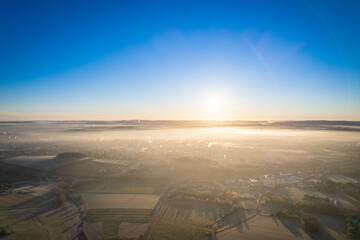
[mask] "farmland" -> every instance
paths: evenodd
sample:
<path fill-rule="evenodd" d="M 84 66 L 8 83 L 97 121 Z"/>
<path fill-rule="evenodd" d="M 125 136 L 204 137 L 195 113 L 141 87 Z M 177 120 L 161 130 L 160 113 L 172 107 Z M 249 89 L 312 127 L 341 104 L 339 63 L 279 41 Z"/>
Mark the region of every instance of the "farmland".
<path fill-rule="evenodd" d="M 115 221 L 99 222 L 92 222 L 88 221 L 83 224 L 84 229 L 89 240 L 104 239 L 104 237 L 109 237 L 120 236 L 125 239 L 137 237 L 145 232 L 148 226 L 148 223 L 139 223 L 119 222 Z"/>
<path fill-rule="evenodd" d="M 242 224 L 237 225 L 225 231 L 221 232 L 216 235 L 216 239 L 222 240 L 243 239 L 274 239 L 283 239 L 283 240 L 296 238 L 307 239 L 311 239 L 313 238 L 302 230 L 298 221 L 294 219 L 289 219 L 266 216 L 257 216 Z M 347 239 L 344 232 L 345 228 L 344 223 L 339 219 L 334 218 L 318 214 L 317 217 L 321 223 L 320 235 L 316 238 L 325 240 L 328 239 Z"/>
<path fill-rule="evenodd" d="M 339 191 L 335 193 L 324 191 L 319 190 L 315 188 L 314 188 L 294 186 L 292 187 L 285 187 L 278 190 L 278 194 L 285 196 L 294 201 L 298 200 L 302 200 L 304 197 L 304 195 L 308 195 L 315 196 L 319 198 L 327 199 L 337 199 L 337 205 L 341 207 L 356 209 L 360 208 L 360 203 L 344 193 Z"/>
<path fill-rule="evenodd" d="M 154 195 L 138 194 L 101 194 L 85 193 L 81 195 L 84 197 L 86 206 L 87 209 L 104 208 L 127 208 L 152 209 L 155 205 L 159 199 L 159 196 Z"/>
<path fill-rule="evenodd" d="M 0 140 L 5 147 L 0 154 L 0 230 L 9 234 L 3 239 L 76 239 L 103 240 L 112 238 L 158 240 L 205 239 L 215 237 L 220 240 L 233 239 L 273 239 L 314 238 L 303 226 L 302 217 L 311 214 L 319 223 L 317 239 L 358 239 L 360 233 L 358 224 L 360 203 L 358 150 L 359 136 L 348 133 L 339 133 L 333 141 L 326 140 L 333 135 L 328 132 L 319 132 L 284 130 L 277 135 L 269 130 L 258 131 L 251 133 L 214 128 L 208 129 L 181 130 L 172 138 L 164 138 L 165 134 L 175 133 L 175 130 L 155 130 L 141 133 L 137 139 L 134 132 L 126 136 L 116 133 L 79 132 L 70 134 L 59 129 L 52 136 L 67 136 L 66 141 L 47 142 L 5 141 Z M 103 135 L 111 140 L 97 141 Z"/>
<path fill-rule="evenodd" d="M 89 221 L 98 222 L 126 222 L 141 223 L 145 223 L 149 222 L 152 209 L 148 209 L 120 208 L 102 208 L 100 209 L 91 209 L 87 211 L 87 218 Z"/>
<path fill-rule="evenodd" d="M 15 188 L 14 191 L 6 194 L 0 195 L 0 226 L 6 226 L 12 233 L 1 239 L 40 239 L 72 239 L 78 235 L 78 231 L 77 226 L 80 222 L 78 209 L 72 204 L 68 203 L 61 207 L 57 207 L 55 200 L 51 192 L 52 188 L 52 185 L 40 183 L 36 185 L 31 184 L 21 187 Z"/>
<path fill-rule="evenodd" d="M 232 228 L 226 231 L 217 234 L 215 239 L 222 240 L 245 239 L 253 240 L 258 239 L 263 239 L 278 240 L 276 239 L 285 240 L 299 238 L 306 240 L 307 239 L 311 239 L 305 232 L 301 230 L 299 225 L 296 221 L 292 220 L 281 220 L 269 217 L 258 216 L 245 223 Z"/>
<path fill-rule="evenodd" d="M 83 199 L 86 211 L 86 221 L 84 228 L 87 236 L 91 239 L 100 239 L 104 236 L 119 236 L 136 237 L 144 233 L 151 219 L 153 213 L 153 209 L 159 200 L 160 196 L 151 194 L 158 192 L 164 188 L 163 184 L 157 185 L 135 182 L 102 182 L 98 181 L 96 182 L 79 184 L 74 186 L 74 191 Z"/>
<path fill-rule="evenodd" d="M 155 225 L 150 239 L 154 240 L 159 239 L 177 240 L 180 239 L 199 239 L 202 235 L 207 233 L 208 229 L 208 225 L 212 224 L 223 215 L 227 210 L 218 205 L 185 200 L 169 200 L 171 199 L 165 201 L 160 210 L 158 219 Z"/>
<path fill-rule="evenodd" d="M 148 224 L 141 223 L 137 223 L 121 222 L 119 228 L 119 232 L 118 232 L 120 236 L 138 236 L 146 231 Z"/>
<path fill-rule="evenodd" d="M 124 182 L 116 181 L 118 182 L 101 181 L 103 182 L 98 181 L 98 182 L 87 183 L 79 184 L 74 187 L 74 191 L 78 193 L 107 193 L 130 194 L 147 194 L 160 195 L 166 185 L 163 183 L 152 183 L 130 182 Z"/>

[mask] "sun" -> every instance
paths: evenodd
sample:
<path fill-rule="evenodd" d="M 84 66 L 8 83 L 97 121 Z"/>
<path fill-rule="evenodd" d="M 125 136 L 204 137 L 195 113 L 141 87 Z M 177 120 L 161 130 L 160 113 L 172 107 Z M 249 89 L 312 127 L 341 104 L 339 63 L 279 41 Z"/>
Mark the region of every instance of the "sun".
<path fill-rule="evenodd" d="M 217 96 L 214 96 L 210 97 L 207 101 L 207 106 L 209 110 L 214 111 L 218 111 L 221 107 L 221 102 L 220 98 L 217 97 Z"/>

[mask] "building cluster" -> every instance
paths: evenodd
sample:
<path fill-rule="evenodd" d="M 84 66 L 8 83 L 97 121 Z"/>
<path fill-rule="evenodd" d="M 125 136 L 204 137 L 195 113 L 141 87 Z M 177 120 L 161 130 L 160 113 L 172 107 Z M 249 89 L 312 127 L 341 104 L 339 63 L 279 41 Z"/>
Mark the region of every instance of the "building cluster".
<path fill-rule="evenodd" d="M 303 183 L 315 184 L 319 184 L 323 183 L 322 177 L 323 178 L 322 174 L 310 174 L 299 171 L 295 173 L 287 172 L 289 173 L 271 174 L 265 174 L 261 176 L 255 178 L 243 179 L 229 179 L 225 180 L 225 184 L 229 185 L 248 186 L 257 186 L 274 187 L 280 185 L 287 185 Z"/>

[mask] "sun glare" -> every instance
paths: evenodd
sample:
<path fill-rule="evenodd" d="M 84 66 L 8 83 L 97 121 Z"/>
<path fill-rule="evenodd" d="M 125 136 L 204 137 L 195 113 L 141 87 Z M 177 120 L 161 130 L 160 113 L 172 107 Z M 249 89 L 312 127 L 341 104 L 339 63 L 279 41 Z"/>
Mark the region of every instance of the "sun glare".
<path fill-rule="evenodd" d="M 208 109 L 212 111 L 216 111 L 220 109 L 221 107 L 221 102 L 219 98 L 215 96 L 214 96 L 210 98 L 209 98 L 207 103 Z"/>

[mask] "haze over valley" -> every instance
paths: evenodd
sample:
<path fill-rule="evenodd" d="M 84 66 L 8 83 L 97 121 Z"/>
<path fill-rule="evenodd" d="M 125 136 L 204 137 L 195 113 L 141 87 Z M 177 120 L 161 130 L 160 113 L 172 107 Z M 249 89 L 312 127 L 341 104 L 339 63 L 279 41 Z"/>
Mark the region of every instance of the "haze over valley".
<path fill-rule="evenodd" d="M 356 0 L 220 0 L 193 1 L 135 0 L 51 0 L 0 1 L 0 240 L 294 240 L 360 240 L 360 1 Z"/>
<path fill-rule="evenodd" d="M 84 239 L 229 239 L 250 238 L 291 239 L 300 237 L 307 239 L 346 239 L 352 234 L 351 226 L 358 216 L 360 208 L 360 147 L 359 122 L 305 121 L 290 122 L 212 121 L 131 121 L 76 121 L 4 122 L 0 124 L 1 213 L 0 223 L 7 239 L 27 237 L 34 239 L 71 239 L 75 238 Z M 309 227 L 303 221 L 317 221 Z"/>

